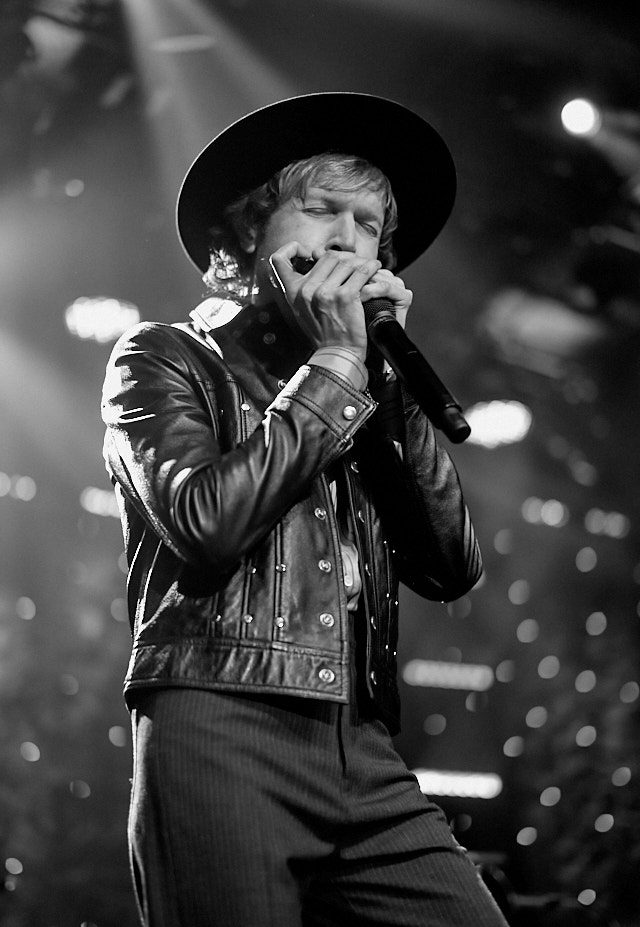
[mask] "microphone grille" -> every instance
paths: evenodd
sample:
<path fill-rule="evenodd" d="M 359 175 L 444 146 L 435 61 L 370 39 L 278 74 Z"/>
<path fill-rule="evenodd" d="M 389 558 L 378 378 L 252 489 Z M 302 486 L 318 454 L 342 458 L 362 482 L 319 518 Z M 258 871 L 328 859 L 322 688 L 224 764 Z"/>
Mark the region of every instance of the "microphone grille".
<path fill-rule="evenodd" d="M 390 317 L 395 320 L 395 316 L 393 303 L 388 298 L 377 298 L 366 301 L 363 305 L 367 328 L 376 321 L 383 319 L 389 319 Z"/>

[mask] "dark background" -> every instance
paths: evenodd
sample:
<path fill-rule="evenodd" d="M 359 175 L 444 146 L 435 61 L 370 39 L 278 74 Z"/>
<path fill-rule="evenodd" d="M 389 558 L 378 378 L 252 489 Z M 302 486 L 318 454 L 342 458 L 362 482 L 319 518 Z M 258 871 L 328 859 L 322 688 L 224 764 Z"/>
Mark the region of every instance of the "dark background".
<path fill-rule="evenodd" d="M 634 4 L 528 0 L 59 0 L 2 0 L 0 7 L 0 828 L 0 923 L 5 927 L 132 927 L 136 923 L 127 868 L 125 831 L 132 746 L 120 690 L 129 650 L 119 522 L 96 512 L 85 489 L 110 490 L 101 459 L 100 387 L 111 341 L 78 340 L 65 326 L 65 309 L 80 297 L 110 297 L 137 306 L 142 318 L 180 321 L 201 297 L 202 285 L 181 251 L 172 225 L 175 196 L 185 170 L 199 149 L 231 120 L 280 97 L 321 90 L 363 91 L 394 98 L 430 119 L 452 147 L 460 188 L 453 217 L 431 251 L 404 274 L 416 295 L 408 329 L 466 410 L 491 401 L 518 401 L 532 414 L 527 436 L 492 447 L 470 441 L 453 450 L 483 547 L 487 578 L 469 596 L 449 607 L 419 600 L 403 589 L 401 673 L 410 659 L 484 665 L 494 672 L 494 683 L 482 692 L 403 684 L 404 726 L 397 745 L 411 768 L 498 774 L 503 788 L 494 799 L 440 796 L 453 828 L 507 900 L 513 923 L 636 925 L 640 922 L 640 747 L 638 742 L 640 581 L 638 478 L 638 344 L 640 328 L 640 25 Z M 560 108 L 575 96 L 590 98 L 603 109 L 603 129 L 592 139 L 570 137 L 561 126 Z"/>

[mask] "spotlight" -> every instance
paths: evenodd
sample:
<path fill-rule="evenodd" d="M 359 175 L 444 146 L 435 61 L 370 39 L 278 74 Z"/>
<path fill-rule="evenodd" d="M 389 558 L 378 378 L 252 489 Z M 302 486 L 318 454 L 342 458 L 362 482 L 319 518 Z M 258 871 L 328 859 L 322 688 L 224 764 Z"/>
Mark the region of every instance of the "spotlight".
<path fill-rule="evenodd" d="M 126 301 L 111 297 L 79 297 L 65 309 L 65 321 L 68 331 L 75 336 L 83 340 L 94 340 L 100 343 L 105 343 L 114 340 L 122 334 L 130 327 L 140 321 L 140 312 L 136 306 Z"/>
<path fill-rule="evenodd" d="M 602 117 L 598 108 L 589 100 L 582 98 L 576 98 L 566 103 L 561 110 L 561 117 L 562 125 L 569 134 L 584 137 L 594 137 L 598 132 L 602 124 Z"/>

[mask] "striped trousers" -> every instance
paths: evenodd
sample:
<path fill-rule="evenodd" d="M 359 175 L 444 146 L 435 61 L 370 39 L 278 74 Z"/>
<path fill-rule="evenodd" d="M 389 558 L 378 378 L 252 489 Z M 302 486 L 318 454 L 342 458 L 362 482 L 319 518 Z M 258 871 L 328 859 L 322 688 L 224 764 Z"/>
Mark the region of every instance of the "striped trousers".
<path fill-rule="evenodd" d="M 290 697 L 258 697 L 179 688 L 148 691 L 133 708 L 134 768 L 129 825 L 131 864 L 141 920 L 145 927 L 355 927 L 362 925 L 396 927 L 503 927 L 506 923 L 474 867 L 452 835 L 442 811 L 421 793 L 416 780 L 400 759 L 382 722 L 362 715 L 358 707 Z"/>

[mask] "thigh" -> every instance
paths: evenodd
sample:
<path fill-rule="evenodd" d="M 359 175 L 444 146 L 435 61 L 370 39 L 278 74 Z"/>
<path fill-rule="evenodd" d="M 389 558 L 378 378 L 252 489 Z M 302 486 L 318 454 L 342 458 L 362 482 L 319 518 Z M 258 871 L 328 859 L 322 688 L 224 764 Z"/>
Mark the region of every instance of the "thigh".
<path fill-rule="evenodd" d="M 411 853 L 384 852 L 378 857 L 341 866 L 340 874 L 330 876 L 318 886 L 313 902 L 306 907 L 303 916 L 303 927 L 398 927 L 495 927 L 506 927 L 506 921 L 473 865 L 462 850 L 452 851 L 440 850 Z"/>
<path fill-rule="evenodd" d="M 384 726 L 376 721 L 356 724 L 345 736 L 352 813 L 335 862 L 318 881 L 312 903 L 305 908 L 304 927 L 352 927 L 368 925 L 384 927 L 505 927 L 506 922 L 472 862 L 453 836 L 442 810 L 421 793 L 417 781 L 398 754 Z"/>
<path fill-rule="evenodd" d="M 178 689 L 161 691 L 142 700 L 133 713 L 135 754 L 129 833 L 134 880 L 144 923 L 153 927 L 270 927 L 300 927 L 301 900 L 294 860 L 324 853 L 323 841 L 301 822 L 300 806 L 304 789 L 295 784 L 302 779 L 281 728 L 287 724 L 274 718 L 268 705 L 241 697 Z M 305 719 L 295 720 L 292 741 L 305 731 Z"/>

